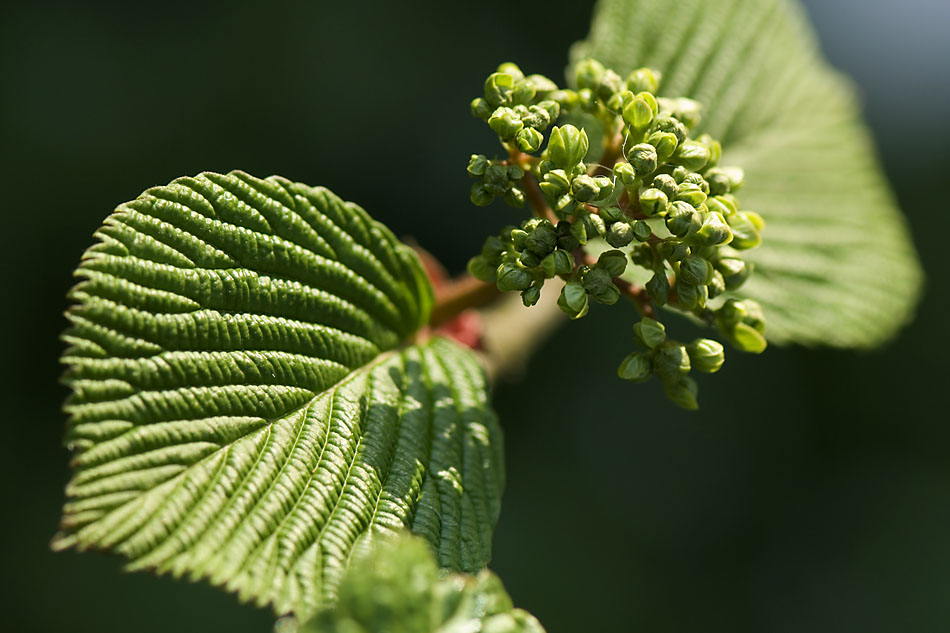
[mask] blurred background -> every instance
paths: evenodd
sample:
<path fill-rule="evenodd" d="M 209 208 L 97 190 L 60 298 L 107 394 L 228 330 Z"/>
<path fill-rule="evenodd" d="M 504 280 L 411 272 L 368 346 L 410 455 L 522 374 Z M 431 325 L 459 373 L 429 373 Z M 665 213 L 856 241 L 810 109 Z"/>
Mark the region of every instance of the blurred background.
<path fill-rule="evenodd" d="M 601 310 L 562 331 L 531 360 L 523 381 L 499 384 L 494 398 L 507 435 L 508 483 L 492 563 L 519 605 L 535 613 L 552 633 L 585 631 L 724 632 L 940 632 L 950 629 L 950 418 L 947 414 L 947 292 L 944 187 L 950 163 L 949 3 L 930 0 L 807 0 L 807 7 L 829 60 L 856 80 L 881 154 L 930 278 L 917 320 L 886 348 L 870 353 L 772 348 L 758 359 L 733 354 L 716 380 L 701 380 L 703 410 L 685 414 L 668 405 L 656 385 L 623 386 L 612 377 L 623 351 L 602 342 L 602 332 L 628 332 L 634 309 Z M 361 204 L 400 235 L 412 235 L 457 273 L 487 234 L 514 217 L 506 207 L 477 210 L 468 203 L 467 156 L 495 147 L 489 128 L 469 116 L 467 104 L 496 64 L 507 59 L 561 81 L 569 44 L 586 35 L 591 2 L 550 0 L 542 8 L 497 0 L 462 3 L 388 2 L 47 2 L 9 2 L 0 21 L 0 197 L 2 208 L 2 402 L 0 560 L 0 619 L 8 631 L 264 632 L 272 627 L 272 616 L 207 586 L 119 572 L 119 560 L 97 555 L 48 552 L 68 474 L 57 358 L 71 272 L 95 229 L 116 204 L 181 175 L 238 168 L 323 185 Z M 563 354 L 569 354 L 580 400 L 544 388 L 563 377 Z"/>

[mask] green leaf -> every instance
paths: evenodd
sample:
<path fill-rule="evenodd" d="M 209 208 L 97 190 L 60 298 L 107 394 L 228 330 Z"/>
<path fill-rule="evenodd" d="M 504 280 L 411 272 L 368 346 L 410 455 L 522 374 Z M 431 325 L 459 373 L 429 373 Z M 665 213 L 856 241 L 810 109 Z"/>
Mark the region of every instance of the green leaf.
<path fill-rule="evenodd" d="M 262 180 L 237 172 L 179 179 L 118 207 L 96 234 L 100 241 L 87 251 L 76 274 L 82 280 L 72 291 L 65 381 L 73 390 L 65 408 L 70 416 L 66 441 L 75 454 L 61 528 L 52 546 L 115 551 L 128 559 L 128 567 L 207 579 L 279 612 L 307 612 L 333 597 L 356 538 L 368 532 L 410 528 L 436 547 L 442 567 L 475 572 L 487 564 L 503 481 L 500 428 L 488 404 L 483 374 L 472 353 L 442 338 L 399 348 L 428 318 L 432 289 L 415 255 L 361 209 L 327 192 L 274 177 Z"/>
<path fill-rule="evenodd" d="M 903 219 L 879 167 L 871 141 L 861 121 L 852 88 L 821 59 L 812 32 L 796 3 L 780 0 L 678 0 L 600 0 L 588 39 L 571 50 L 574 61 L 591 55 L 623 74 L 643 65 L 662 70 L 661 94 L 692 97 L 704 103 L 703 120 L 697 133 L 707 132 L 722 141 L 726 152 L 721 164 L 742 166 L 746 172 L 745 186 L 739 193 L 743 207 L 760 212 L 766 220 L 762 247 L 744 254 L 757 268 L 740 294 L 756 299 L 766 311 L 770 341 L 841 346 L 869 346 L 882 342 L 910 319 L 921 288 L 922 274 Z"/>
<path fill-rule="evenodd" d="M 324 609 L 298 629 L 300 633 L 467 633 L 475 631 L 486 633 L 543 633 L 543 629 L 536 619 L 525 611 L 513 608 L 511 600 L 497 576 L 486 569 L 475 576 L 456 574 L 441 576 L 428 548 L 421 539 L 405 536 L 393 539 L 377 539 L 360 543 L 341 584 L 339 602 L 332 608 Z M 279 622 L 277 630 L 283 633 L 294 629 Z"/>

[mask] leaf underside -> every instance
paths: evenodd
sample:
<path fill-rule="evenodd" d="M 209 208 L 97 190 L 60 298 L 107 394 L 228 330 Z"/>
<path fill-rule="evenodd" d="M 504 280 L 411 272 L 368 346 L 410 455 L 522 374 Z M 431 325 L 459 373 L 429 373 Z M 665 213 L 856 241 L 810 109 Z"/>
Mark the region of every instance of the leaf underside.
<path fill-rule="evenodd" d="M 823 344 L 843 347 L 875 345 L 885 340 L 911 318 L 923 278 L 904 221 L 878 165 L 873 146 L 862 123 L 850 86 L 822 60 L 812 32 L 797 5 L 780 0 L 599 0 L 589 38 L 573 47 L 572 60 L 593 56 L 623 74 L 643 65 L 662 71 L 661 93 L 667 96 L 688 96 L 704 103 L 704 118 L 698 133 L 707 132 L 724 142 L 723 164 L 741 165 L 746 173 L 746 185 L 739 194 L 744 207 L 760 212 L 767 221 L 762 247 L 746 253 L 756 272 L 740 293 L 760 301 L 767 315 L 769 339 L 777 343 Z"/>
<path fill-rule="evenodd" d="M 72 388 L 66 444 L 74 451 L 73 475 L 55 548 L 103 549 L 126 556 L 129 567 L 209 580 L 279 612 L 307 613 L 333 597 L 355 541 L 364 533 L 408 528 L 429 540 L 444 568 L 473 572 L 486 565 L 503 482 L 500 429 L 488 404 L 483 373 L 472 353 L 445 339 L 396 348 L 428 319 L 432 290 L 414 254 L 359 208 L 326 191 L 273 177 L 263 180 L 235 172 L 179 179 L 118 207 L 96 234 L 100 242 L 87 251 L 76 274 L 81 280 L 70 295 L 66 383 Z"/>

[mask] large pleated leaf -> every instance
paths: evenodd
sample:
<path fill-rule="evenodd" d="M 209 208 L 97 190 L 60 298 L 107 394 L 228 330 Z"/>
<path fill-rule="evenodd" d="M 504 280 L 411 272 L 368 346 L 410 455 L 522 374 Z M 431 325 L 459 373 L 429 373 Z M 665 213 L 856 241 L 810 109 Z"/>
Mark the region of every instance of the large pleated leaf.
<path fill-rule="evenodd" d="M 441 575 L 427 547 L 418 538 L 401 535 L 396 538 L 366 540 L 360 543 L 341 584 L 339 601 L 331 608 L 321 610 L 314 618 L 297 629 L 300 633 L 474 633 L 545 633 L 536 619 L 525 611 L 513 608 L 512 601 L 497 576 L 488 570 L 472 575 L 455 574 Z M 277 628 L 280 633 L 294 631 L 293 623 L 280 623 Z"/>
<path fill-rule="evenodd" d="M 772 341 L 866 347 L 883 341 L 909 319 L 919 293 L 921 272 L 902 217 L 879 168 L 872 143 L 861 122 L 852 89 L 822 61 L 812 33 L 797 5 L 783 0 L 599 0 L 589 39 L 574 46 L 572 58 L 594 57 L 623 73 L 642 65 L 663 71 L 661 91 L 666 96 L 690 96 L 705 104 L 701 129 L 724 141 L 724 163 L 740 165 L 746 172 L 746 185 L 740 194 L 744 206 L 761 213 L 767 221 L 763 246 L 747 254 L 757 270 L 742 293 L 761 302 L 768 316 L 768 336 Z"/>
<path fill-rule="evenodd" d="M 106 550 L 126 556 L 129 567 L 209 579 L 260 603 L 304 613 L 332 597 L 355 540 L 368 531 L 410 528 L 430 541 L 446 568 L 475 572 L 487 564 L 503 479 L 499 428 L 488 404 L 483 374 L 472 353 L 442 338 L 399 348 L 428 318 L 432 291 L 415 255 L 358 207 L 326 191 L 275 178 L 260 180 L 242 173 L 208 174 L 158 187 L 117 208 L 97 234 L 99 242 L 84 255 L 69 317 L 66 382 L 71 386 L 67 443 L 75 453 L 61 528 L 53 546 Z"/>

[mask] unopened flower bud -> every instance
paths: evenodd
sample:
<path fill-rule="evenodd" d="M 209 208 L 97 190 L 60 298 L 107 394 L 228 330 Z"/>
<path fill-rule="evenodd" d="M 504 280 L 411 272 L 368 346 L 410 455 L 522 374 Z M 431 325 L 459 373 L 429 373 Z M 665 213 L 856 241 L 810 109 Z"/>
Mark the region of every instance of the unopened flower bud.
<path fill-rule="evenodd" d="M 583 285 L 587 292 L 592 294 L 601 292 L 609 286 L 613 286 L 610 274 L 606 268 L 602 267 L 594 267 L 589 269 L 583 278 Z"/>
<path fill-rule="evenodd" d="M 655 147 L 659 158 L 664 161 L 670 158 L 675 151 L 678 145 L 678 140 L 674 134 L 666 132 L 656 132 L 649 136 L 647 142 Z"/>
<path fill-rule="evenodd" d="M 679 307 L 685 310 L 691 310 L 704 307 L 708 298 L 708 291 L 706 287 L 702 285 L 699 286 L 686 283 L 677 283 L 676 287 L 676 291 Z"/>
<path fill-rule="evenodd" d="M 509 206 L 517 208 L 523 207 L 525 203 L 525 194 L 519 187 L 511 186 L 505 193 L 503 197 L 504 202 Z"/>
<path fill-rule="evenodd" d="M 680 144 L 673 156 L 673 160 L 678 164 L 691 171 L 697 171 L 705 167 L 710 158 L 710 152 L 709 148 L 702 144 L 695 141 L 687 141 Z"/>
<path fill-rule="evenodd" d="M 589 142 L 586 132 L 569 124 L 560 127 L 556 126 L 552 128 L 547 150 L 550 158 L 557 166 L 563 169 L 571 169 L 585 158 L 589 147 Z"/>
<path fill-rule="evenodd" d="M 470 159 L 470 162 L 467 168 L 467 171 L 471 177 L 476 177 L 484 175 L 486 170 L 490 164 L 490 161 L 483 155 L 477 155 L 473 154 Z"/>
<path fill-rule="evenodd" d="M 597 268 L 603 268 L 608 274 L 612 278 L 620 277 L 624 272 L 626 268 L 627 260 L 626 254 L 618 250 L 606 250 L 599 257 L 597 263 Z"/>
<path fill-rule="evenodd" d="M 710 212 L 705 215 L 701 226 L 693 236 L 693 240 L 698 244 L 705 246 L 717 246 L 729 243 L 732 239 L 733 235 L 728 225 L 720 214 L 716 212 Z"/>
<path fill-rule="evenodd" d="M 632 165 L 625 162 L 615 164 L 613 171 L 614 174 L 622 183 L 625 187 L 632 187 L 636 180 L 637 175 Z"/>
<path fill-rule="evenodd" d="M 666 341 L 657 347 L 657 352 L 653 359 L 653 369 L 659 378 L 665 382 L 673 381 L 689 373 L 691 369 L 690 359 L 685 346 L 673 341 Z"/>
<path fill-rule="evenodd" d="M 510 108 L 504 107 L 499 107 L 490 116 L 488 122 L 493 131 L 503 140 L 507 141 L 512 140 L 523 127 L 523 123 L 515 111 Z"/>
<path fill-rule="evenodd" d="M 618 207 L 612 206 L 610 207 L 604 207 L 599 210 L 599 215 L 603 218 L 605 222 L 616 222 L 623 219 L 624 215 L 622 210 Z"/>
<path fill-rule="evenodd" d="M 529 250 L 525 249 L 520 253 L 519 262 L 527 268 L 533 268 L 538 267 L 541 263 L 541 257 Z"/>
<path fill-rule="evenodd" d="M 494 197 L 483 183 L 476 183 L 472 185 L 470 193 L 470 198 L 473 203 L 478 206 L 488 206 L 493 201 Z"/>
<path fill-rule="evenodd" d="M 752 271 L 752 266 L 741 259 L 735 258 L 722 258 L 716 265 L 716 267 L 723 277 L 726 289 L 731 290 L 737 290 L 748 279 Z"/>
<path fill-rule="evenodd" d="M 628 151 L 627 156 L 628 161 L 633 167 L 638 177 L 643 177 L 653 173 L 656 169 L 658 164 L 658 158 L 656 148 L 647 143 L 642 143 L 634 146 Z"/>
<path fill-rule="evenodd" d="M 675 196 L 678 186 L 678 184 L 673 177 L 667 174 L 659 174 L 653 179 L 652 187 L 659 190 L 665 194 L 669 200 Z"/>
<path fill-rule="evenodd" d="M 724 362 L 724 348 L 719 342 L 709 339 L 701 338 L 693 341 L 687 347 L 687 352 L 689 356 L 692 367 L 704 373 L 715 373 L 721 368 Z"/>
<path fill-rule="evenodd" d="M 644 190 L 640 197 L 640 205 L 641 209 L 646 215 L 651 217 L 665 213 L 669 207 L 669 200 L 666 194 L 661 190 L 654 188 Z"/>
<path fill-rule="evenodd" d="M 525 242 L 525 247 L 531 251 L 542 257 L 546 255 L 555 249 L 557 242 L 557 234 L 553 225 L 547 221 L 543 221 L 533 230 L 529 234 Z"/>
<path fill-rule="evenodd" d="M 633 225 L 633 232 L 634 236 L 638 241 L 645 242 L 652 236 L 652 229 L 647 221 L 637 220 Z"/>
<path fill-rule="evenodd" d="M 664 385 L 666 396 L 675 404 L 686 410 L 698 410 L 698 387 L 695 381 L 691 378 L 687 376 L 683 376 Z"/>
<path fill-rule="evenodd" d="M 486 80 L 484 87 L 484 99 L 494 108 L 511 103 L 511 97 L 514 87 L 515 78 L 509 74 L 501 72 L 497 72 L 490 75 Z"/>
<path fill-rule="evenodd" d="M 577 319 L 586 315 L 589 309 L 589 304 L 587 292 L 582 284 L 579 282 L 572 281 L 567 283 L 562 289 L 557 303 L 561 310 L 567 314 L 572 319 Z"/>
<path fill-rule="evenodd" d="M 648 101 L 642 98 L 634 98 L 631 102 L 624 106 L 622 113 L 622 118 L 631 128 L 635 132 L 639 133 L 648 128 L 654 117 L 654 111 Z"/>
<path fill-rule="evenodd" d="M 615 248 L 621 248 L 633 241 L 634 237 L 633 229 L 629 223 L 618 221 L 612 223 L 606 237 L 608 244 Z"/>
<path fill-rule="evenodd" d="M 631 72 L 626 79 L 626 85 L 628 89 L 635 93 L 643 92 L 644 91 L 656 94 L 661 76 L 659 72 L 646 68 L 640 68 Z"/>
<path fill-rule="evenodd" d="M 656 271 L 645 286 L 648 293 L 658 305 L 662 306 L 667 303 L 669 296 L 670 288 L 668 279 L 666 275 L 665 271 Z"/>
<path fill-rule="evenodd" d="M 677 186 L 676 199 L 689 203 L 693 207 L 698 208 L 706 201 L 707 197 L 699 185 L 689 182 L 685 182 Z"/>
<path fill-rule="evenodd" d="M 686 235 L 690 228 L 693 222 L 693 217 L 696 212 L 694 208 L 686 202 L 680 201 L 675 201 L 671 206 L 667 214 L 665 222 L 668 229 L 675 236 L 682 237 Z"/>
<path fill-rule="evenodd" d="M 496 278 L 497 267 L 490 264 L 485 257 L 478 255 L 470 259 L 467 265 L 467 271 L 474 277 L 482 281 L 490 283 L 495 282 Z"/>
<path fill-rule="evenodd" d="M 688 284 L 697 285 L 706 285 L 711 281 L 713 269 L 711 264 L 704 259 L 696 256 L 690 256 L 681 261 L 680 266 L 678 280 Z"/>
<path fill-rule="evenodd" d="M 656 121 L 656 128 L 658 132 L 671 133 L 676 137 L 678 144 L 684 143 L 688 135 L 688 131 L 685 125 L 676 118 L 667 116 L 660 116 Z"/>
<path fill-rule="evenodd" d="M 621 363 L 618 369 L 618 376 L 622 379 L 634 382 L 644 382 L 652 375 L 652 364 L 649 354 L 642 352 L 636 352 L 627 356 Z"/>
<path fill-rule="evenodd" d="M 599 87 L 603 80 L 607 72 L 604 66 L 597 60 L 590 58 L 579 61 L 575 67 L 575 83 L 580 88 L 587 88 L 593 90 Z"/>
<path fill-rule="evenodd" d="M 571 185 L 571 191 L 574 198 L 580 202 L 590 202 L 599 196 L 600 192 L 600 188 L 594 178 L 585 174 L 574 179 Z"/>
<path fill-rule="evenodd" d="M 496 285 L 500 291 L 524 290 L 530 286 L 533 280 L 531 273 L 522 266 L 512 263 L 505 263 L 497 268 L 497 278 Z"/>
<path fill-rule="evenodd" d="M 543 136 L 538 130 L 531 128 L 523 128 L 515 134 L 515 142 L 517 146 L 522 152 L 529 153 L 537 152 L 540 148 L 543 141 Z"/>
<path fill-rule="evenodd" d="M 537 285 L 533 285 L 521 292 L 521 295 L 524 307 L 530 307 L 534 305 L 539 301 L 541 294 L 541 288 Z"/>
<path fill-rule="evenodd" d="M 734 240 L 729 245 L 738 250 L 745 250 L 754 248 L 760 245 L 762 240 L 759 232 L 749 213 L 745 212 L 739 212 L 726 217 L 726 220 L 732 232 Z"/>
<path fill-rule="evenodd" d="M 655 349 L 666 340 L 665 326 L 661 323 L 649 317 L 643 317 L 642 320 L 633 326 L 635 338 L 638 343 L 644 347 L 650 349 Z"/>
<path fill-rule="evenodd" d="M 708 295 L 710 299 L 713 299 L 720 295 L 726 291 L 726 285 L 723 276 L 718 270 L 714 270 L 710 281 L 707 285 Z"/>
<path fill-rule="evenodd" d="M 476 98 L 470 102 L 470 108 L 472 115 L 480 119 L 487 121 L 493 110 L 493 108 L 484 98 Z"/>

